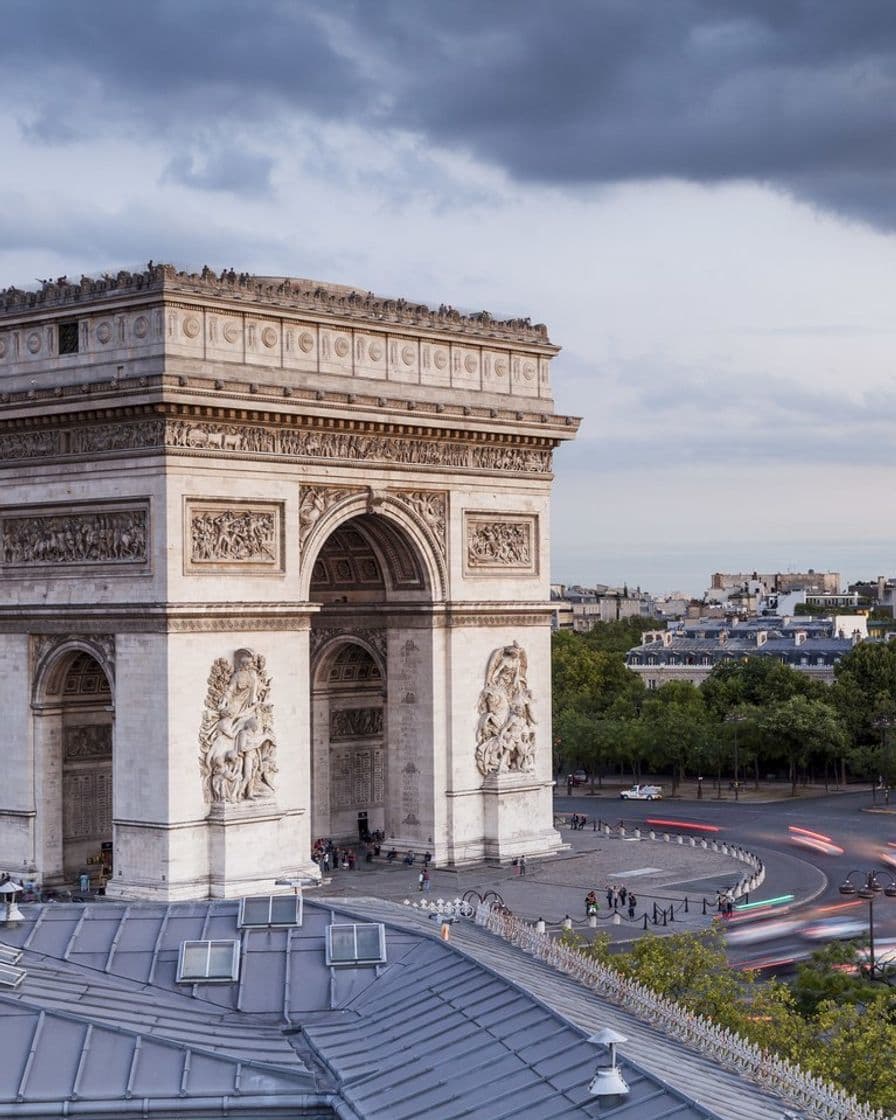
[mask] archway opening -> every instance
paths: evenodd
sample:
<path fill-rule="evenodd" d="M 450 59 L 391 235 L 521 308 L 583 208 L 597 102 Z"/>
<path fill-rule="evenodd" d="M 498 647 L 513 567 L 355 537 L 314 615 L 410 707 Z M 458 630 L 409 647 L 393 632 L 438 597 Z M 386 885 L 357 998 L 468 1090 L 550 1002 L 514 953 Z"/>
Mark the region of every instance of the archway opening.
<path fill-rule="evenodd" d="M 323 542 L 313 564 L 309 597 L 322 608 L 312 621 L 311 646 L 312 836 L 356 843 L 368 834 L 382 833 L 386 839 L 424 845 L 431 832 L 431 796 L 424 796 L 425 776 L 432 772 L 432 577 L 423 552 L 410 531 L 381 514 L 362 513 L 335 527 Z"/>
<path fill-rule="evenodd" d="M 380 667 L 370 651 L 353 640 L 337 642 L 318 665 L 312 693 L 312 731 L 314 738 L 314 778 L 319 808 L 318 835 L 358 842 L 386 828 L 385 682 Z"/>
<path fill-rule="evenodd" d="M 42 862 L 45 880 L 77 883 L 83 874 L 88 876 L 92 887 L 102 886 L 112 869 L 113 813 L 113 731 L 114 713 L 110 681 L 98 660 L 85 650 L 74 650 L 60 656 L 47 674 L 43 698 L 35 708 L 35 740 L 38 762 L 38 805 L 43 843 Z"/>

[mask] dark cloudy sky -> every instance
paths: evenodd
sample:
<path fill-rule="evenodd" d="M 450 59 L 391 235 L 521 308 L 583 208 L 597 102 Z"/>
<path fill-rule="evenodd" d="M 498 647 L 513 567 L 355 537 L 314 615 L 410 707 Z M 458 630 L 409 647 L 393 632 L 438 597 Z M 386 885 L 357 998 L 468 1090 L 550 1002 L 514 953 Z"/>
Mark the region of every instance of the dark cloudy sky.
<path fill-rule="evenodd" d="M 553 577 L 559 581 L 638 583 L 654 591 L 702 591 L 716 569 L 833 567 L 847 579 L 896 573 L 896 534 L 887 515 L 894 482 L 894 281 L 896 261 L 896 4 L 888 0 L 232 0 L 4 0 L 0 56 L 0 284 L 28 285 L 37 277 L 131 267 L 148 259 L 322 278 L 412 298 L 544 319 L 564 351 L 554 365 L 558 408 L 585 417 L 578 443 L 557 456 Z"/>

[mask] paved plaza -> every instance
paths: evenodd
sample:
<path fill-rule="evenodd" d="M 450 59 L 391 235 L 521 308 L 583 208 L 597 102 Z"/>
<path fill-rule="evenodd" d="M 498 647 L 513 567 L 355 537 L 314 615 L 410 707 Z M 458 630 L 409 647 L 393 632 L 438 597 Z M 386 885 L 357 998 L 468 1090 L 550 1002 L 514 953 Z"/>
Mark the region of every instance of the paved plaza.
<path fill-rule="evenodd" d="M 425 895 L 419 889 L 420 858 L 407 867 L 400 856 L 390 865 L 382 855 L 368 864 L 362 859 L 353 870 L 334 870 L 312 894 L 314 898 L 329 897 L 347 900 L 370 897 L 399 902 L 457 898 L 476 891 L 481 897 L 493 892 L 517 915 L 531 921 L 543 919 L 548 929 L 559 927 L 568 914 L 580 931 L 588 928 L 584 910 L 586 893 L 595 890 L 599 904 L 597 928 L 608 931 L 613 940 L 626 940 L 643 933 L 645 928 L 658 933 L 706 928 L 717 914 L 716 893 L 732 888 L 753 869 L 732 856 L 684 843 L 679 844 L 676 838 L 636 839 L 630 830 L 623 839 L 614 829 L 610 836 L 593 828 L 591 819 L 585 830 L 574 830 L 557 817 L 567 848 L 557 856 L 528 861 L 523 877 L 516 866 L 479 866 L 458 870 L 431 869 L 431 887 Z M 770 897 L 778 892 L 775 883 L 793 877 L 793 857 L 778 854 L 766 868 L 767 875 L 757 897 Z M 615 922 L 605 894 L 608 883 L 636 892 L 635 919 L 629 920 L 627 907 L 619 907 L 619 923 Z M 804 876 L 802 897 L 809 898 L 826 885 L 820 871 L 816 877 Z"/>

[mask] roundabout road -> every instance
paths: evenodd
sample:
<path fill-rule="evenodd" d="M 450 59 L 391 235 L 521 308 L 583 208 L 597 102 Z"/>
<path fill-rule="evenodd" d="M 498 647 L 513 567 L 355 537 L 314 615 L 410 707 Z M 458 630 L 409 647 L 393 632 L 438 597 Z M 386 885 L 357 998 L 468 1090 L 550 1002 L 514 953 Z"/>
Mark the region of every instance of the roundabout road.
<path fill-rule="evenodd" d="M 795 895 L 794 911 L 806 914 L 844 903 L 838 887 L 850 871 L 865 872 L 873 868 L 896 873 L 896 842 L 896 805 L 893 812 L 874 807 L 868 787 L 860 791 L 794 799 L 754 800 L 758 795 L 750 791 L 740 800 L 666 798 L 659 801 L 626 801 L 608 796 L 558 796 L 554 804 L 559 813 L 579 812 L 615 824 L 621 819 L 633 827 L 643 826 L 650 818 L 710 825 L 719 829 L 716 837 L 738 843 L 756 852 L 766 863 L 767 879 L 754 900 L 786 894 Z M 881 895 L 874 904 L 874 931 L 876 940 L 896 936 L 896 901 Z M 792 827 L 829 837 L 833 846 L 828 853 L 795 843 Z M 764 951 L 757 946 L 737 951 L 732 945 L 731 959 L 759 956 Z M 868 909 L 864 904 L 851 910 L 851 917 L 867 922 Z"/>

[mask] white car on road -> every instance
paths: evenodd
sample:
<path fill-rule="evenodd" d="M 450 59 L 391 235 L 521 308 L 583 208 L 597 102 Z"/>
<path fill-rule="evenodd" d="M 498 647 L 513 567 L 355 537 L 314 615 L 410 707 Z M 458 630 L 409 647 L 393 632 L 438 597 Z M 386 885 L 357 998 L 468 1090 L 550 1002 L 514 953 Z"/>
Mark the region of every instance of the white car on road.
<path fill-rule="evenodd" d="M 663 791 L 661 786 L 636 784 L 628 789 L 620 792 L 620 798 L 628 800 L 632 799 L 637 800 L 650 800 L 661 799 L 663 795 Z"/>

